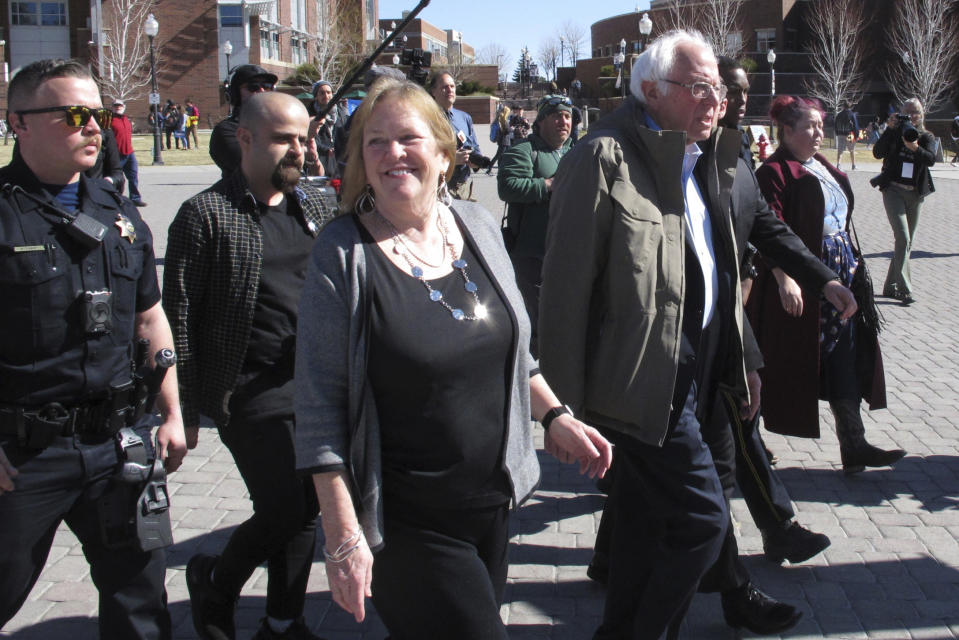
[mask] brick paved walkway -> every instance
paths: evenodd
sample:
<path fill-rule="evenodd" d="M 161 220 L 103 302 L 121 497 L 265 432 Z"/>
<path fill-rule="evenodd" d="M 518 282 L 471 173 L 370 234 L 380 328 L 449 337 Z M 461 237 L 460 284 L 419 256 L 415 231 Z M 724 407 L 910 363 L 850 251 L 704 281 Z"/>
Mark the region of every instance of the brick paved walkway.
<path fill-rule="evenodd" d="M 740 498 L 733 505 L 740 547 L 755 581 L 767 592 L 800 608 L 805 615 L 786 638 L 959 638 L 959 435 L 954 424 L 959 417 L 959 323 L 956 319 L 959 308 L 959 171 L 943 164 L 934 173 L 938 191 L 926 201 L 912 260 L 917 303 L 906 309 L 883 299 L 880 303 L 887 322 L 883 340 L 890 409 L 865 415 L 870 439 L 880 446 L 902 446 L 910 455 L 893 469 L 881 469 L 846 479 L 840 471 L 838 447 L 828 410 L 822 409 L 823 437 L 815 441 L 769 435 L 766 441 L 782 460 L 777 467 L 795 501 L 800 523 L 829 535 L 834 543 L 824 554 L 800 565 L 777 567 L 763 560 L 761 540 Z M 512 638 L 589 638 L 601 615 L 603 593 L 584 576 L 603 499 L 570 468 L 542 455 L 543 481 L 539 493 L 513 517 L 510 578 L 502 611 Z M 217 552 L 234 527 L 249 516 L 249 503 L 229 453 L 212 432 L 204 431 L 200 445 L 172 478 L 176 546 L 169 551 L 167 582 L 176 638 L 194 638 L 184 577 L 185 562 L 197 551 Z M 96 639 L 96 597 L 79 544 L 67 529 L 58 532 L 47 566 L 26 604 L 0 636 L 21 639 Z M 862 162 L 852 177 L 857 200 L 855 221 L 879 288 L 893 244 L 879 196 L 866 182 L 879 168 Z M 322 564 L 316 563 L 311 580 L 306 615 L 309 625 L 328 639 L 380 639 L 386 632 L 373 614 L 361 627 L 330 602 Z M 684 639 L 738 638 L 723 622 L 718 596 L 697 596 L 684 625 Z M 195 171 L 178 191 L 169 185 L 184 174 L 143 167 L 141 177 L 146 200 L 160 204 L 161 189 L 183 199 L 217 174 L 206 169 Z M 265 607 L 266 572 L 260 568 L 246 587 L 238 609 L 239 638 L 250 638 Z M 476 179 L 478 197 L 496 216 L 503 210 L 495 196 L 495 179 L 480 175 Z M 144 211 L 161 236 L 179 200 L 167 207 L 152 206 Z"/>

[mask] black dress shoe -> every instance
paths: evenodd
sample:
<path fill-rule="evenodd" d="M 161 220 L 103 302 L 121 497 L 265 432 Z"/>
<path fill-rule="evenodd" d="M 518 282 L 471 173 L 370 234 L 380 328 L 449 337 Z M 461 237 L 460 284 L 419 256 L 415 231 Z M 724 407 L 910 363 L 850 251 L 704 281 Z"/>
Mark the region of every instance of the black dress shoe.
<path fill-rule="evenodd" d="M 740 588 L 722 593 L 721 597 L 724 619 L 729 626 L 737 629 L 743 627 L 756 634 L 767 635 L 782 632 L 795 626 L 802 614 L 793 606 L 777 601 L 761 591 L 750 582 Z"/>
<path fill-rule="evenodd" d="M 593 557 L 586 571 L 588 577 L 592 580 L 604 586 L 608 583 L 609 567 L 609 558 L 607 554 L 603 552 L 594 552 Z"/>
<path fill-rule="evenodd" d="M 872 445 L 866 444 L 860 449 L 853 451 L 840 451 L 844 474 L 849 475 L 861 472 L 867 467 L 877 467 L 890 466 L 903 458 L 907 454 L 903 449 L 883 450 Z"/>
<path fill-rule="evenodd" d="M 761 530 L 765 556 L 769 560 L 779 564 L 785 559 L 794 564 L 805 561 L 826 549 L 831 543 L 830 539 L 825 534 L 813 532 L 801 526 L 795 521 L 790 521 L 786 526 Z"/>
<path fill-rule="evenodd" d="M 144 207 L 148 206 L 146 202 L 142 200 L 137 200 L 132 202 L 138 207 Z"/>

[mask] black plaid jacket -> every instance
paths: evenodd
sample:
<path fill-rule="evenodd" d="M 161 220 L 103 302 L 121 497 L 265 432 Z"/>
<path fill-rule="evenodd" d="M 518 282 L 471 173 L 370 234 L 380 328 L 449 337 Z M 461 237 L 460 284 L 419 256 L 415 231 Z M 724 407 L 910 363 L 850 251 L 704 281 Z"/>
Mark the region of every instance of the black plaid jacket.
<path fill-rule="evenodd" d="M 163 281 L 163 305 L 172 328 L 178 360 L 177 368 L 184 423 L 187 427 L 199 425 L 199 414 L 210 416 L 218 426 L 225 426 L 229 419 L 229 400 L 245 358 L 261 275 L 263 241 L 258 208 L 240 170 L 183 203 L 169 229 Z M 288 200 L 298 211 L 302 222 L 314 237 L 333 215 L 318 190 L 303 183 Z"/>

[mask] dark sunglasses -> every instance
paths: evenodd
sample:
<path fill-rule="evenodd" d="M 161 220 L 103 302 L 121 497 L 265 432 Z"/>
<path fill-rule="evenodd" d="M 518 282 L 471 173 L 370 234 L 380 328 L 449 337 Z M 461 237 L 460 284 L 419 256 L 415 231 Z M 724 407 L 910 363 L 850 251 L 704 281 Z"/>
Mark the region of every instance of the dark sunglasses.
<path fill-rule="evenodd" d="M 18 110 L 14 113 L 21 115 L 47 113 L 51 113 L 60 111 L 64 112 L 66 124 L 72 127 L 81 128 L 86 126 L 92 116 L 101 129 L 110 127 L 113 116 L 112 110 L 105 108 L 98 108 L 92 109 L 84 106 L 74 105 L 72 106 L 60 106 L 22 110 Z"/>
<path fill-rule="evenodd" d="M 244 86 L 249 92 L 254 93 L 261 90 L 264 91 L 274 91 L 275 87 L 274 83 L 266 82 L 249 82 L 244 84 Z"/>

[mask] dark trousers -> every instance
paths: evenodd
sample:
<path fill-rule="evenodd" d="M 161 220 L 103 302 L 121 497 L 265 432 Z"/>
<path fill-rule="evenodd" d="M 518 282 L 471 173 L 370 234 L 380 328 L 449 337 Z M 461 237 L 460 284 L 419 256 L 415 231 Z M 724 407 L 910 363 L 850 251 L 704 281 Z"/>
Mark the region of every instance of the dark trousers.
<path fill-rule="evenodd" d="M 266 611 L 268 615 L 278 619 L 293 619 L 302 615 L 308 578 L 314 557 L 316 520 L 319 509 L 311 478 L 299 477 L 295 471 L 292 415 L 284 419 L 273 417 L 263 419 L 234 417 L 226 428 L 220 429 L 221 439 L 231 452 L 252 499 L 254 512 L 252 517 L 237 527 L 223 551 L 214 571 L 214 584 L 228 594 L 238 594 L 257 566 L 267 561 L 268 578 Z"/>
<path fill-rule="evenodd" d="M 524 301 L 531 325 L 530 352 L 534 357 L 538 358 L 538 309 L 542 279 L 542 269 L 543 261 L 541 257 L 522 255 L 510 255 L 514 270 L 516 281 Z"/>
<path fill-rule="evenodd" d="M 23 604 L 42 571 L 59 524 L 64 520 L 80 541 L 95 585 L 99 592 L 99 615 L 100 637 L 104 639 L 168 639 L 172 635 L 165 588 L 165 555 L 162 549 L 144 553 L 128 548 L 106 549 L 101 538 L 97 504 L 119 464 L 117 450 L 112 437 L 90 440 L 75 436 L 58 438 L 44 450 L 22 450 L 15 442 L 3 441 L 2 446 L 11 463 L 19 470 L 14 491 L 0 496 L 0 629 L 12 618 Z M 149 431 L 139 432 L 149 444 Z"/>
<path fill-rule="evenodd" d="M 129 196 L 132 201 L 136 202 L 140 201 L 142 197 L 138 188 L 138 163 L 135 154 L 132 153 L 128 155 L 121 155 L 121 161 L 123 173 L 127 179 L 127 183 L 129 188 Z"/>
<path fill-rule="evenodd" d="M 727 395 L 723 400 L 728 410 L 723 417 L 728 417 L 735 449 L 735 474 L 736 482 L 757 527 L 761 529 L 773 529 L 794 518 L 795 514 L 787 489 L 769 462 L 759 429 L 761 410 L 752 420 L 742 418 L 738 412 L 732 410 L 735 402 Z"/>
<path fill-rule="evenodd" d="M 743 420 L 738 404 L 731 395 L 719 392 L 712 413 L 703 424 L 703 437 L 710 449 L 728 506 L 737 483 L 759 528 L 776 526 L 794 515 L 789 497 L 784 487 L 770 466 L 757 430 L 758 414 L 756 420 Z M 749 574 L 740 558 L 735 534 L 730 522 L 718 559 L 700 581 L 699 592 L 725 592 L 744 586 L 749 580 Z"/>
<path fill-rule="evenodd" d="M 728 523 L 728 512 L 712 458 L 701 434 L 696 412 L 696 385 L 692 385 L 680 414 L 661 447 L 647 445 L 621 433 L 609 431 L 603 433 L 617 446 L 617 467 L 603 517 L 611 529 L 609 554 L 610 568 L 603 621 L 593 640 L 674 638 L 701 577 L 717 558 Z"/>
<path fill-rule="evenodd" d="M 378 613 L 390 633 L 390 640 L 424 639 L 487 640 L 506 639 L 507 635 L 499 613 L 508 570 L 508 505 L 478 509 L 437 509 L 417 505 L 411 501 L 399 502 L 388 497 L 384 499 L 385 512 L 384 547 L 376 554 L 373 566 L 372 599 Z"/>

